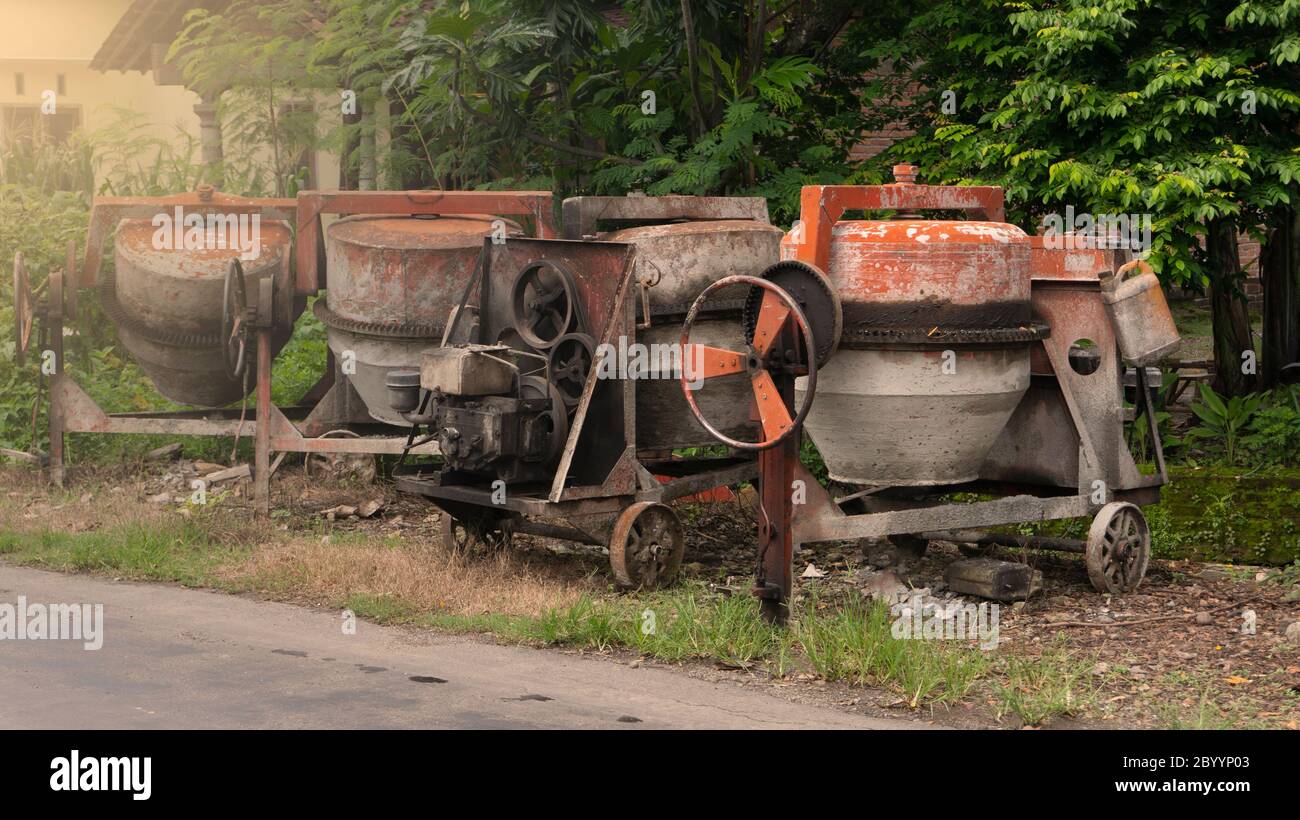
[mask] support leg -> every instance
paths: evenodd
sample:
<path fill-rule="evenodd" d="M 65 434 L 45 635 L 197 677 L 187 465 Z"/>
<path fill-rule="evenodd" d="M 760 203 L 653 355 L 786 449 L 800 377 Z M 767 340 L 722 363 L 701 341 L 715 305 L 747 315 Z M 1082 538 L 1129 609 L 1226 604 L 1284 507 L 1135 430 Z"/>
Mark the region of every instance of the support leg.
<path fill-rule="evenodd" d="M 777 446 L 760 453 L 759 460 L 761 485 L 758 546 L 759 552 L 755 594 L 760 597 L 763 617 L 770 622 L 783 623 L 788 619 L 790 598 L 793 586 L 793 542 L 792 531 L 794 470 L 798 462 L 800 435 L 796 433 Z"/>
<path fill-rule="evenodd" d="M 257 332 L 257 383 L 256 390 L 257 416 L 255 438 L 254 490 L 256 511 L 262 515 L 270 515 L 270 452 L 272 343 L 270 330 L 262 329 Z"/>

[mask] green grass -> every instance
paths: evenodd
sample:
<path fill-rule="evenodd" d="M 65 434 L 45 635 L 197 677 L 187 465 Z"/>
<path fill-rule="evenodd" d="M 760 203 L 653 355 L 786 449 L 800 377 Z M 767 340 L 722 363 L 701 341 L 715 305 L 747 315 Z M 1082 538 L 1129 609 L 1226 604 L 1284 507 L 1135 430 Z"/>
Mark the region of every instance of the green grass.
<path fill-rule="evenodd" d="M 32 532 L 0 532 L 0 553 L 13 563 L 62 571 L 93 572 L 140 580 L 158 580 L 198 586 L 211 586 L 214 582 L 213 570 L 232 553 L 233 549 L 214 542 L 201 522 L 193 519 L 177 519 L 164 522 L 122 524 L 102 530 L 76 533 L 46 529 Z"/>
<path fill-rule="evenodd" d="M 1079 657 L 1063 644 L 1058 644 L 1036 657 L 1025 657 L 1009 654 L 1003 656 L 1000 680 L 996 687 L 999 717 L 1006 714 L 1015 714 L 1024 724 L 1036 726 L 1052 717 L 1074 715 L 1084 710 L 1095 701 L 1095 690 L 1090 671 L 1092 666 L 1091 660 Z"/>

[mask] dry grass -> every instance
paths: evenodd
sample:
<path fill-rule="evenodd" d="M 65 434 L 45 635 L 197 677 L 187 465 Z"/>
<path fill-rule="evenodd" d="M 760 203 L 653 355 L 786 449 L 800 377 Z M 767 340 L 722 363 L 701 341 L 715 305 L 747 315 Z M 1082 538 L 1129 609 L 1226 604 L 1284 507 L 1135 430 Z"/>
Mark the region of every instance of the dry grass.
<path fill-rule="evenodd" d="M 281 530 L 280 520 L 254 517 L 238 497 L 200 507 L 152 504 L 145 500 L 150 491 L 138 477 L 123 475 L 123 469 L 81 472 L 72 488 L 62 492 L 49 486 L 34 470 L 0 468 L 0 530 L 12 541 L 42 545 L 16 560 L 57 568 L 94 570 L 101 564 L 86 555 L 86 536 L 97 535 L 93 549 L 105 553 L 142 532 L 167 533 L 178 561 L 188 542 L 196 539 L 208 547 L 213 559 L 195 570 L 195 580 L 204 585 L 325 606 L 348 606 L 350 602 L 383 599 L 390 604 L 377 608 L 397 619 L 425 616 L 475 616 L 487 613 L 533 617 L 572 605 L 604 584 L 588 579 L 570 562 L 550 566 L 535 554 L 509 552 L 493 555 L 459 556 L 441 548 L 433 508 L 420 500 L 403 510 L 409 523 L 415 510 L 425 520 L 398 533 L 381 519 L 343 525 L 326 523 L 308 511 L 341 503 L 357 503 L 358 496 L 394 498 L 382 489 L 319 482 L 287 470 L 276 478 L 276 502 L 293 511 L 293 529 Z M 122 574 L 121 567 L 106 561 L 104 570 Z"/>
<path fill-rule="evenodd" d="M 400 614 L 428 614 L 469 616 L 493 613 L 536 617 L 552 609 L 572 606 L 591 585 L 539 567 L 512 552 L 486 556 L 463 557 L 448 553 L 438 544 L 423 544 L 393 539 L 384 540 L 348 538 L 328 543 L 299 537 L 255 549 L 241 562 L 221 567 L 217 572 L 228 585 L 330 605 L 342 605 L 357 596 L 394 600 Z"/>

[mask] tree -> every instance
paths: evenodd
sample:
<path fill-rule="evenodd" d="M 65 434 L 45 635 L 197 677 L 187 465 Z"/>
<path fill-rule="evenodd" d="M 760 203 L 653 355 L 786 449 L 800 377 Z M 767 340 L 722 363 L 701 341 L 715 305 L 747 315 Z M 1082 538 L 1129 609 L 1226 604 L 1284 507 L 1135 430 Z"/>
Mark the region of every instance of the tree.
<path fill-rule="evenodd" d="M 1235 239 L 1239 230 L 1259 231 L 1292 201 L 1300 164 L 1295 142 L 1300 113 L 1296 67 L 1300 42 L 1294 31 L 1300 12 L 1298 0 L 1243 4 L 1235 0 L 1042 0 L 1010 4 L 938 1 L 913 21 L 903 36 L 874 50 L 912 68 L 901 77 L 924 88 L 910 118 L 919 134 L 899 147 L 899 154 L 922 164 L 928 175 L 946 181 L 1001 183 L 1007 190 L 1011 215 L 1032 230 L 1045 214 L 1069 203 L 1092 213 L 1150 213 L 1154 219 L 1150 262 L 1166 281 L 1209 290 L 1213 307 L 1216 363 L 1221 390 L 1235 395 L 1253 388 L 1253 376 L 1242 369 L 1243 353 L 1252 347 Z M 955 94 L 956 110 L 942 108 L 945 91 Z"/>

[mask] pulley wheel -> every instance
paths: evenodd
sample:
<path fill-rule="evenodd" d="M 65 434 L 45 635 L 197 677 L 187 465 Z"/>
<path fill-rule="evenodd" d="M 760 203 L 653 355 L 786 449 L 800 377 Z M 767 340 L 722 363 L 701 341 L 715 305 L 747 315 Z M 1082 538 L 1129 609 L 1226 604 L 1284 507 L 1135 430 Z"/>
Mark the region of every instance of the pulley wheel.
<path fill-rule="evenodd" d="M 1085 551 L 1086 564 L 1091 584 L 1100 592 L 1117 593 L 1135 591 L 1145 575 L 1150 559 L 1150 531 L 1142 511 L 1136 505 L 1126 502 L 1110 502 L 1097 513 L 1090 528 Z"/>
<path fill-rule="evenodd" d="M 537 349 L 548 349 L 569 331 L 578 309 L 576 286 L 570 273 L 556 263 L 542 259 L 527 266 L 519 273 L 511 290 L 511 319 L 514 327 L 525 342 Z"/>
<path fill-rule="evenodd" d="M 627 588 L 655 589 L 669 585 L 676 577 L 682 564 L 685 547 L 682 526 L 675 512 L 664 504 L 653 502 L 638 502 L 625 509 L 616 521 L 610 537 L 609 550 L 611 570 L 618 585 Z"/>
<path fill-rule="evenodd" d="M 775 283 L 792 296 L 811 325 L 816 347 L 818 367 L 825 365 L 838 347 L 843 327 L 843 311 L 839 294 L 827 276 L 812 264 L 788 259 L 769 266 L 761 275 L 763 279 Z M 746 342 L 752 343 L 765 292 L 758 288 L 750 288 L 742 314 Z"/>
<path fill-rule="evenodd" d="M 15 253 L 13 269 L 13 291 L 14 311 L 15 355 L 18 366 L 24 366 L 26 361 L 26 353 L 29 348 L 35 316 L 35 302 L 23 253 L 19 251 Z"/>
<path fill-rule="evenodd" d="M 245 278 L 240 260 L 236 257 L 231 259 L 225 277 L 223 291 L 221 335 L 223 354 L 223 362 L 227 377 L 233 381 L 242 377 L 247 365 L 247 329 L 244 325 L 246 317 L 247 299 Z"/>
<path fill-rule="evenodd" d="M 566 407 L 572 408 L 578 405 L 595 359 L 596 342 L 592 337 L 583 333 L 569 333 L 560 338 L 550 350 L 548 365 L 549 379 L 560 393 Z"/>
<path fill-rule="evenodd" d="M 560 392 L 556 387 L 540 376 L 530 375 L 520 377 L 520 398 L 526 399 L 549 398 L 550 403 L 549 417 L 551 428 L 545 461 L 548 465 L 557 459 L 567 440 L 569 429 L 567 410 Z"/>

